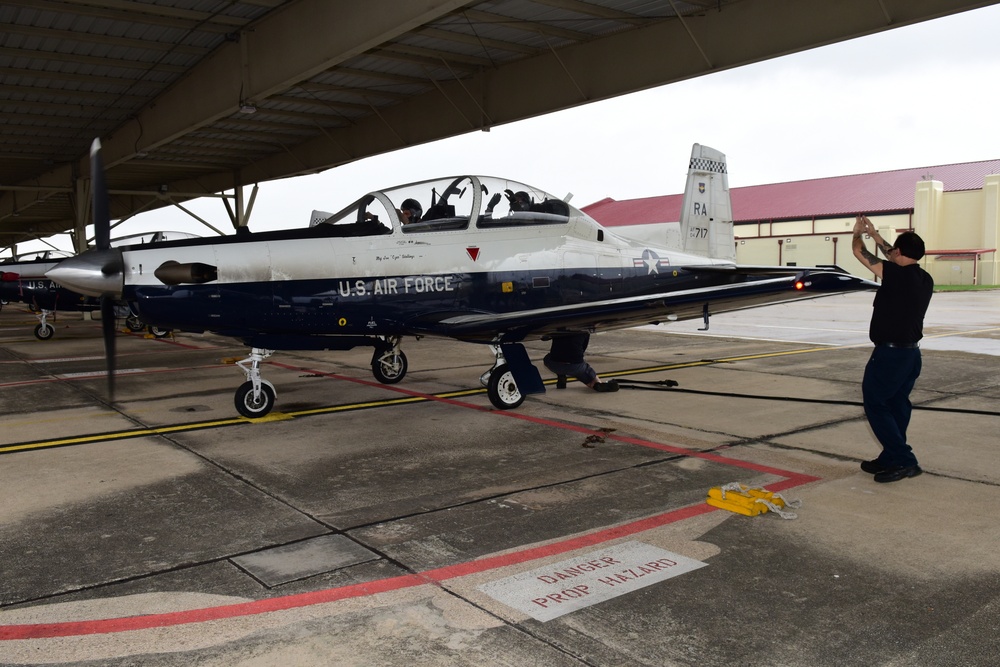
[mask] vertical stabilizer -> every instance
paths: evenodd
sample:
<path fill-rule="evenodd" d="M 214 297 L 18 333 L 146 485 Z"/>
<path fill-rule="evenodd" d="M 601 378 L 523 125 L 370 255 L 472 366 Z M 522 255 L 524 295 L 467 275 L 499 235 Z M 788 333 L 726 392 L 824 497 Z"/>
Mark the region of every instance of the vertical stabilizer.
<path fill-rule="evenodd" d="M 684 252 L 708 257 L 735 261 L 735 250 L 732 212 L 725 155 L 717 150 L 694 143 L 692 150 L 684 196 L 680 225 L 681 239 Z"/>

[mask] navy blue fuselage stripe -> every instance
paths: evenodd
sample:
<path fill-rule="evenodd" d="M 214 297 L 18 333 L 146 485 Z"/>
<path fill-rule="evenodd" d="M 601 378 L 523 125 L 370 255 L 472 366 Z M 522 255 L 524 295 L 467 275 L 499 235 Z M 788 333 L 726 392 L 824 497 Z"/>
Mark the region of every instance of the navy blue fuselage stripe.
<path fill-rule="evenodd" d="M 370 344 L 356 340 L 326 345 L 305 339 L 318 336 L 378 336 L 420 333 L 443 335 L 485 343 L 502 331 L 501 340 L 514 341 L 558 327 L 592 326 L 595 313 L 606 319 L 604 326 L 630 326 L 658 320 L 669 312 L 681 319 L 700 317 L 704 302 L 718 304 L 717 313 L 738 302 L 772 302 L 776 292 L 789 291 L 788 284 L 763 281 L 774 276 L 755 277 L 737 273 L 672 271 L 649 273 L 644 269 L 629 271 L 618 268 L 594 269 L 396 276 L 169 286 L 127 286 L 125 299 L 136 304 L 139 315 L 166 327 L 189 331 L 210 331 L 240 338 L 249 343 L 270 334 L 282 344 L 258 345 L 275 349 L 321 349 Z M 492 321 L 444 324 L 442 320 L 476 314 L 525 314 L 504 319 L 503 327 Z M 697 290 L 689 295 L 668 295 L 653 304 L 619 303 L 614 300 L 681 290 Z M 538 313 L 532 310 L 579 305 L 588 312 Z M 734 286 L 718 294 L 702 290 L 727 285 Z M 548 287 L 533 287 L 539 277 L 548 277 Z M 594 301 L 611 301 L 596 308 Z"/>

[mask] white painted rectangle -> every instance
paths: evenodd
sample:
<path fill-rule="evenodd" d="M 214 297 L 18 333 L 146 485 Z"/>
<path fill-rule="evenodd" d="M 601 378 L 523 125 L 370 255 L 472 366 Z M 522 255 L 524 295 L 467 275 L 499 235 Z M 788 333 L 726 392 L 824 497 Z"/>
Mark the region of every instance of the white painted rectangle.
<path fill-rule="evenodd" d="M 481 585 L 478 589 L 500 602 L 543 622 L 705 566 L 707 564 L 641 542 L 630 541 Z"/>
<path fill-rule="evenodd" d="M 81 372 L 61 374 L 57 374 L 53 377 L 60 379 L 79 379 L 105 376 L 107 371 L 89 371 L 87 372 Z M 115 370 L 114 375 L 122 375 L 144 373 L 144 369 L 136 368 L 126 369 Z"/>

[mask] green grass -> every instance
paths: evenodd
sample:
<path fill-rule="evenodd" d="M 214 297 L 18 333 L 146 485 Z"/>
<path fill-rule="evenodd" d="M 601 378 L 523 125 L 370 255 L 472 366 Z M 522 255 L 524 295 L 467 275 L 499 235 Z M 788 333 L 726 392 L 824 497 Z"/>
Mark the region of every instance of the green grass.
<path fill-rule="evenodd" d="M 991 290 L 996 290 L 1000 289 L 1000 285 L 935 285 L 935 291 L 940 292 L 968 291 Z"/>

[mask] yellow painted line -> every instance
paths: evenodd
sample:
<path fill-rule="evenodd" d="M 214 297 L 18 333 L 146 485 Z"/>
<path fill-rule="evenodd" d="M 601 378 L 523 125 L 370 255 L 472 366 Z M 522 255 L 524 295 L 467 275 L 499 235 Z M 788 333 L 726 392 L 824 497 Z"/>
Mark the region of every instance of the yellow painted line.
<path fill-rule="evenodd" d="M 485 392 L 485 388 L 441 392 L 432 396 L 414 395 L 382 400 L 323 407 L 289 412 L 274 412 L 262 418 L 251 419 L 240 417 L 151 428 L 128 430 L 68 438 L 0 446 L 0 454 L 14 452 L 112 441 L 132 438 L 153 436 L 240 425 L 290 420 L 299 417 L 327 414 L 424 402 L 437 398 L 447 399 L 479 395 Z M 811 353 L 871 345 L 866 343 L 855 345 L 814 347 L 792 350 L 736 356 L 646 367 L 622 371 L 603 373 L 609 377 L 617 377 L 697 367 L 717 364 Z M 545 384 L 554 384 L 556 379 L 545 380 Z"/>
<path fill-rule="evenodd" d="M 35 442 L 0 446 L 0 454 L 13 452 L 110 441 L 150 436 L 231 425 L 243 424 L 261 420 L 249 420 L 241 417 L 211 422 L 191 423 L 170 426 L 128 430 Z"/>
<path fill-rule="evenodd" d="M 983 333 L 988 333 L 1000 331 L 1000 327 L 993 327 L 991 328 L 968 331 L 960 331 L 949 333 L 936 334 L 925 336 L 927 338 L 940 338 L 945 337 L 960 336 Z"/>

